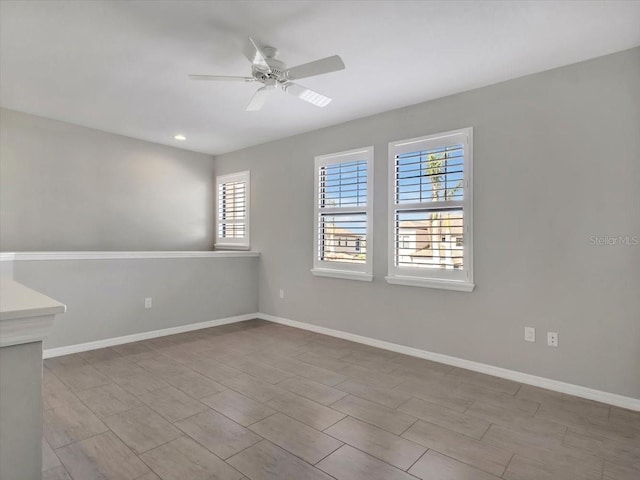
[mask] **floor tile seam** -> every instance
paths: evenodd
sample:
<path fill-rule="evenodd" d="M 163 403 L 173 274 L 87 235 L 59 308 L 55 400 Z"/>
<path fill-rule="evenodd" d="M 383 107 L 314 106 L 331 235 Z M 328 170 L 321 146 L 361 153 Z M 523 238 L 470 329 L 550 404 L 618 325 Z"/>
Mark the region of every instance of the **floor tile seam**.
<path fill-rule="evenodd" d="M 252 400 L 255 402 L 262 404 L 266 406 L 266 402 L 255 398 L 245 394 L 242 392 L 230 386 L 225 385 L 225 384 L 221 382 L 228 390 L 232 390 L 234 392 Z M 275 396 L 274 397 L 270 397 L 267 401 L 267 402 L 272 400 Z M 274 385 L 268 384 L 272 386 Z"/>
<path fill-rule="evenodd" d="M 324 431 L 339 422 L 345 419 L 348 415 L 344 414 L 345 416 L 324 429 L 319 431 L 319 429 L 300 420 L 286 413 L 269 406 L 270 405 L 264 405 L 272 409 L 275 413 L 270 415 L 247 426 L 244 428 L 251 429 L 252 432 L 259 434 L 250 428 L 250 427 L 256 424 L 264 421 L 278 414 L 285 416 L 289 419 L 295 421 L 304 425 L 312 429 L 318 433 L 324 434 Z M 341 411 L 337 413 L 342 413 Z"/>
<path fill-rule="evenodd" d="M 339 411 L 342 413 L 347 416 L 351 417 L 364 423 L 366 423 L 379 429 L 385 431 L 385 432 L 399 437 L 415 423 L 421 419 L 416 419 L 412 424 L 412 425 L 406 428 L 401 434 L 388 430 L 388 428 L 383 427 L 370 421 L 350 413 Z"/>
<path fill-rule="evenodd" d="M 518 384 L 518 387 L 515 393 L 511 393 L 500 389 L 485 385 L 480 382 L 476 382 L 470 381 L 462 377 L 448 373 L 444 375 L 455 379 L 459 381 L 461 385 L 467 386 L 476 387 L 488 390 L 492 394 L 502 394 L 507 395 L 515 398 L 517 393 L 522 386 L 519 382 L 513 382 Z M 524 399 L 525 400 L 533 401 L 534 400 Z M 502 378 L 500 377 L 494 377 L 497 378 Z"/>
<path fill-rule="evenodd" d="M 74 443 L 88 439 L 106 432 L 111 430 L 94 411 L 90 409 L 88 405 L 78 397 L 76 396 L 77 400 L 86 408 L 88 409 L 91 414 L 95 416 L 98 421 L 106 428 L 106 430 L 90 436 L 84 439 L 73 441 L 69 443 L 56 447 L 56 449 L 65 447 Z M 49 409 L 46 411 L 54 410 L 68 405 L 68 403 L 60 406 Z M 49 441 L 45 438 L 50 447 L 54 450 Z M 44 417 L 43 420 L 44 423 Z M 44 433 L 43 436 L 44 438 Z"/>
<path fill-rule="evenodd" d="M 350 418 L 354 419 L 356 418 L 349 416 L 351 415 L 344 415 L 346 416 L 342 418 L 332 424 L 328 426 L 324 429 L 323 428 L 322 433 L 324 433 L 330 436 L 332 436 L 330 434 L 326 433 L 326 429 L 327 430 L 344 420 Z M 336 437 L 331 437 L 334 438 Z"/>
<path fill-rule="evenodd" d="M 608 445 L 608 447 L 624 447 L 629 441 L 634 442 L 630 439 L 614 438 L 611 433 L 603 432 L 589 432 L 586 427 L 572 425 L 568 425 L 565 433 L 565 437 L 563 437 L 563 445 L 575 448 L 580 448 L 569 445 L 566 445 L 565 440 L 566 436 L 569 432 L 569 430 L 576 434 L 586 436 L 598 440 L 600 440 Z M 638 450 L 639 454 L 638 458 L 640 459 L 640 447 Z M 640 440 L 640 434 L 638 438 Z"/>
<path fill-rule="evenodd" d="M 128 412 L 134 409 L 138 408 L 142 406 L 146 406 L 146 404 L 136 396 L 128 392 L 126 392 L 140 402 L 139 404 L 121 411 L 115 412 L 105 416 L 99 416 L 90 406 L 85 404 L 97 418 L 105 424 L 104 420 L 113 416 Z"/>
<path fill-rule="evenodd" d="M 405 400 L 395 407 L 391 407 L 382 403 L 381 403 L 369 398 L 365 398 L 360 395 L 347 391 L 339 389 L 340 384 L 344 383 L 348 381 L 354 381 L 362 384 L 370 388 L 376 388 L 382 390 L 386 390 L 395 391 L 391 388 L 387 388 L 377 387 L 360 382 L 356 379 L 349 377 L 348 379 L 333 387 L 334 388 L 345 394 L 345 395 L 339 399 L 335 401 L 328 405 L 328 406 L 341 400 L 345 397 L 344 396 L 351 395 L 370 402 L 374 403 L 379 406 L 387 408 L 393 411 L 397 411 L 399 407 L 408 401 L 409 399 Z M 401 395 L 410 396 L 411 395 L 406 394 Z M 404 413 L 403 411 L 398 413 Z M 400 394 L 400 392 L 396 392 Z"/>
<path fill-rule="evenodd" d="M 112 379 L 94 367 L 93 368 L 100 374 L 107 378 L 109 382 L 98 385 L 95 385 L 91 387 L 82 389 L 77 389 L 73 388 L 70 384 L 66 382 L 57 375 L 50 369 L 49 370 L 56 378 L 59 381 L 73 394 L 77 396 L 76 393 L 86 391 L 95 388 L 107 385 L 110 383 L 113 383 L 113 379 Z"/>
<path fill-rule="evenodd" d="M 111 431 L 112 430 L 108 429 L 107 430 L 102 432 L 91 435 L 91 436 L 68 443 L 55 448 L 52 447 L 52 449 L 56 455 L 57 456 L 56 450 L 60 450 L 76 444 L 96 437 L 106 433 L 111 432 Z M 62 464 L 62 459 L 61 462 Z"/>
<path fill-rule="evenodd" d="M 133 363 L 140 368 L 144 369 L 144 374 L 149 376 L 156 380 L 160 380 L 170 385 L 160 376 L 156 374 L 149 371 L 143 367 L 134 362 Z M 138 396 L 128 390 L 118 382 L 118 380 L 106 373 L 103 373 L 106 377 L 110 379 L 112 383 L 115 383 L 126 391 L 132 395 Z M 127 374 L 121 375 L 117 376 L 123 378 L 133 377 L 141 374 L 136 372 L 136 373 Z M 148 391 L 151 392 L 166 387 L 162 386 L 155 389 Z"/>
<path fill-rule="evenodd" d="M 361 421 L 385 431 L 386 432 L 398 436 L 402 436 L 403 433 L 414 425 L 417 421 L 421 419 L 412 415 L 406 414 L 402 412 L 398 412 L 408 416 L 414 418 L 413 422 L 399 434 L 391 431 L 384 427 L 375 424 L 368 420 L 362 418 L 351 413 L 340 410 L 334 408 L 334 410 L 347 416 Z M 330 408 L 336 403 L 343 399 L 340 399 L 327 406 Z M 391 412 L 385 412 L 388 413 L 396 413 L 393 409 Z M 362 399 L 360 396 L 356 398 Z"/>
<path fill-rule="evenodd" d="M 301 457 L 297 454 L 292 452 L 283 446 L 273 441 L 263 437 L 262 441 L 266 441 L 281 449 L 311 467 L 319 470 L 325 473 L 325 472 L 314 465 L 307 460 Z M 239 452 L 227 458 L 227 460 L 231 460 L 234 457 L 238 455 L 243 452 Z M 333 453 L 340 448 L 346 444 L 342 441 L 341 444 L 338 448 L 334 449 L 331 453 Z M 246 450 L 258 444 L 260 442 L 256 442 L 256 443 L 244 450 Z M 336 478 L 333 475 L 328 475 L 332 478 Z M 224 462 L 228 463 L 227 461 Z"/>
<path fill-rule="evenodd" d="M 502 478 L 505 473 L 506 473 L 507 467 L 511 462 L 516 453 L 509 450 L 503 450 L 506 452 L 511 454 L 510 459 L 505 465 L 501 474 L 497 476 L 495 473 L 487 471 L 480 467 L 469 463 L 441 452 L 438 449 L 431 446 L 427 447 L 427 446 L 421 443 L 416 442 L 405 437 L 401 437 L 419 445 L 441 455 L 451 459 L 457 462 L 468 466 L 481 471 L 488 474 Z M 484 446 L 499 448 L 494 446 L 490 444 L 484 444 Z M 492 462 L 501 465 L 502 465 L 502 462 Z M 466 437 L 470 439 L 472 437 Z"/>
<path fill-rule="evenodd" d="M 317 430 L 318 428 L 308 424 L 305 422 L 296 418 L 289 414 L 278 409 L 268 403 L 279 397 L 277 396 L 264 403 L 265 406 L 271 409 L 288 416 L 308 426 Z M 327 408 L 333 412 L 337 414 L 347 416 L 348 414 L 333 408 L 327 405 L 322 404 L 306 397 L 299 395 L 298 396 L 304 399 L 315 403 L 317 406 Z M 286 391 L 286 393 L 297 395 L 296 393 Z M 324 430 L 324 428 L 321 430 L 320 431 Z M 325 427 L 326 428 L 330 427 Z"/>
<path fill-rule="evenodd" d="M 308 365 L 319 368 L 322 368 L 329 371 L 337 374 L 341 374 L 341 372 L 334 370 L 330 368 L 317 365 L 306 361 L 297 357 L 310 353 L 314 353 L 312 352 L 302 352 L 292 357 Z"/>
<path fill-rule="evenodd" d="M 211 395 L 215 395 L 217 393 L 221 393 L 230 388 L 224 385 L 217 381 L 205 376 L 208 379 L 224 387 L 222 391 L 207 394 L 202 397 L 198 398 L 176 385 L 172 383 L 165 379 L 160 379 L 164 381 L 169 385 L 173 387 L 180 391 L 194 400 L 200 402 L 200 398 L 204 398 Z M 178 376 L 183 374 L 180 374 L 175 376 Z M 160 389 L 156 389 L 155 391 Z"/>
<path fill-rule="evenodd" d="M 62 466 L 65 470 L 66 471 L 66 466 L 65 468 L 61 460 L 58 456 L 54 449 L 51 446 L 44 436 L 43 435 L 43 439 L 47 444 L 54 455 L 58 461 L 59 465 L 52 467 L 46 470 L 42 470 L 43 474 L 46 471 L 52 470 L 53 468 L 57 468 L 58 466 Z M 65 447 L 61 447 L 59 448 L 63 448 Z"/>
<path fill-rule="evenodd" d="M 517 454 L 513 453 L 510 459 L 501 475 L 498 477 L 503 478 L 504 478 L 504 476 L 508 470 L 508 469 L 511 464 L 513 460 L 516 455 Z"/>
<path fill-rule="evenodd" d="M 189 364 L 184 364 L 193 371 L 202 375 L 209 379 L 214 381 L 218 383 L 221 383 L 223 379 L 224 381 L 225 380 L 239 376 L 244 373 L 244 372 L 234 369 L 232 370 L 237 370 L 238 373 L 231 376 L 223 377 L 222 380 L 218 379 L 212 377 L 207 374 L 200 371 L 194 369 L 194 368 L 187 366 Z M 224 364 L 225 368 L 233 368 L 231 367 L 227 367 L 229 366 L 225 365 Z"/>
<path fill-rule="evenodd" d="M 414 425 L 419 421 L 421 420 L 420 418 L 416 418 L 414 422 L 405 429 L 399 434 L 396 434 L 401 437 L 402 437 L 405 432 L 407 431 Z"/>
<path fill-rule="evenodd" d="M 145 392 L 141 394 L 137 394 L 129 390 L 123 385 L 122 385 L 115 380 L 112 381 L 128 393 L 133 396 L 137 398 L 142 395 L 144 395 L 148 393 L 153 393 L 168 386 L 172 386 L 161 378 L 151 374 L 147 374 L 149 375 L 155 380 L 159 380 L 167 384 L 156 388 L 151 389 L 153 390 L 148 390 Z"/>
<path fill-rule="evenodd" d="M 509 453 L 513 456 L 517 452 L 515 452 L 510 449 L 506 449 L 483 441 L 469 436 L 464 434 L 436 424 L 428 421 L 419 419 L 419 421 L 425 422 L 436 427 L 444 429 L 453 434 L 462 436 L 466 441 L 476 442 L 482 446 L 503 451 Z M 413 442 L 433 450 L 445 456 L 450 456 L 445 454 L 438 451 L 437 449 L 430 446 L 428 447 L 423 444 L 405 437 L 403 433 L 400 437 Z M 476 466 L 475 468 L 482 470 L 482 469 Z M 461 460 L 457 460 L 464 464 Z"/>
<path fill-rule="evenodd" d="M 416 416 L 417 420 L 421 420 L 430 423 L 434 423 L 420 416 L 414 415 L 410 413 L 399 410 L 400 408 L 411 400 L 416 400 L 430 405 L 439 408 L 443 408 L 448 410 L 455 414 L 464 415 L 468 416 L 473 420 L 478 420 L 486 422 L 489 424 L 486 428 L 482 435 L 480 439 L 473 437 L 469 437 L 479 441 L 486 433 L 493 423 L 488 419 L 472 413 L 466 413 L 473 404 L 466 408 L 464 412 L 457 410 L 452 409 L 444 405 L 437 404 L 421 398 L 409 396 L 411 397 L 408 400 L 404 402 L 395 409 L 401 413 L 411 416 Z M 435 424 L 444 428 L 451 430 L 447 427 L 441 425 Z M 468 435 L 452 430 L 452 431 L 468 436 Z"/>
<path fill-rule="evenodd" d="M 218 410 L 214 407 L 208 405 L 208 404 L 204 404 L 210 407 L 208 408 L 219 414 L 243 427 L 248 429 L 250 425 L 252 425 L 256 423 L 272 416 L 276 413 L 279 413 L 275 410 L 274 413 L 267 416 L 262 419 L 258 420 L 257 421 L 247 425 L 246 426 L 241 424 L 235 420 L 224 413 Z M 261 402 L 260 405 L 264 405 Z M 248 397 L 245 397 L 251 399 L 249 400 L 253 400 Z"/>
<path fill-rule="evenodd" d="M 180 436 L 184 436 L 192 440 L 208 451 L 219 459 L 226 463 L 226 460 L 230 458 L 240 452 L 240 451 L 234 453 L 225 458 L 222 457 L 217 453 L 213 451 L 206 445 L 202 442 L 187 432 L 181 429 L 178 425 L 172 424 L 176 428 L 184 435 Z M 265 439 L 265 438 L 255 432 L 251 430 L 249 431 L 260 438 L 248 446 L 243 448 L 241 451 L 245 450 Z M 165 444 L 177 439 L 177 438 L 164 443 Z M 244 428 L 248 430 L 248 428 L 241 427 Z"/>
<path fill-rule="evenodd" d="M 155 408 L 151 405 L 141 400 L 143 403 L 143 405 L 150 409 L 161 417 L 166 421 L 171 424 L 175 422 L 183 420 L 183 419 L 188 418 L 187 417 L 181 418 L 175 419 L 177 420 L 172 420 L 168 418 Z M 201 402 L 197 402 L 199 403 L 203 406 L 206 407 L 205 410 L 196 413 L 201 413 L 211 408 L 207 405 Z M 149 393 L 153 393 L 158 390 L 154 390 L 153 392 L 146 392 Z M 189 415 L 189 417 L 192 416 L 194 415 Z"/>
<path fill-rule="evenodd" d="M 482 442 L 487 433 L 491 428 L 491 427 L 495 425 L 500 426 L 492 422 L 491 422 L 487 420 L 489 424 L 479 439 L 476 439 L 481 442 Z"/>
<path fill-rule="evenodd" d="M 409 474 L 409 470 L 425 456 L 429 451 L 433 451 L 432 450 L 431 448 L 423 447 L 426 448 L 426 451 L 415 460 L 405 471 Z"/>
<path fill-rule="evenodd" d="M 267 380 L 263 379 L 259 376 L 255 375 L 251 372 L 241 371 L 243 374 L 251 376 L 261 381 L 269 384 L 273 386 L 275 386 L 282 381 L 293 378 L 296 376 L 293 374 L 289 374 L 292 376 L 289 376 L 283 379 L 284 380 L 279 380 L 273 383 Z M 236 367 L 232 367 L 236 369 L 238 368 Z"/>
<path fill-rule="evenodd" d="M 144 463 L 149 470 L 156 475 L 161 478 L 159 473 L 153 468 L 153 466 L 148 463 L 142 456 L 156 449 L 166 445 L 171 442 L 180 438 L 187 438 L 191 439 L 191 437 L 186 436 L 182 436 L 174 439 L 168 442 L 163 443 L 163 444 L 148 450 L 143 453 L 136 455 L 139 460 Z M 228 466 L 239 473 L 239 474 L 244 476 L 245 475 L 234 467 L 223 460 L 220 461 L 224 462 Z M 221 458 L 216 456 L 219 460 Z M 207 449 L 208 453 L 210 451 Z M 140 478 L 142 477 L 137 477 Z"/>
<path fill-rule="evenodd" d="M 280 386 L 280 384 L 291 380 L 297 380 L 301 382 L 309 382 L 316 383 L 322 387 L 330 388 L 337 390 L 342 393 L 346 393 L 341 390 L 337 389 L 335 386 L 346 381 L 350 379 L 348 378 L 345 380 L 341 380 L 338 384 L 330 385 L 321 382 L 312 378 L 303 376 L 298 374 L 291 373 L 293 376 L 282 380 L 273 385 L 277 386 L 293 393 L 297 393 Z M 309 398 L 308 396 L 304 398 Z M 299 394 L 297 395 L 304 396 Z"/>
<path fill-rule="evenodd" d="M 315 467 L 321 470 L 323 470 L 321 468 L 317 466 L 318 464 L 331 455 L 344 446 L 345 446 L 345 442 L 341 442 L 341 445 L 340 445 L 331 451 L 316 462 L 312 465 Z"/>
<path fill-rule="evenodd" d="M 233 457 L 240 454 L 246 450 L 247 450 L 253 447 L 259 443 L 263 441 L 270 441 L 255 432 L 251 431 L 251 432 L 260 437 L 260 439 L 254 443 L 248 446 L 243 448 L 237 452 L 234 453 L 225 459 L 222 460 L 226 462 L 224 463 L 228 463 L 228 459 L 229 460 Z"/>
<path fill-rule="evenodd" d="M 508 449 L 495 445 L 490 442 L 483 442 L 484 445 L 501 449 L 513 453 L 513 456 L 519 456 L 535 462 L 540 462 L 534 455 L 529 455 L 528 452 L 516 451 L 509 448 Z M 606 459 L 581 448 L 574 447 L 561 444 L 561 446 L 575 449 L 584 454 L 592 456 L 600 461 L 600 467 L 597 469 L 587 466 L 584 468 L 588 468 L 593 471 L 599 470 L 604 471 L 604 463 Z M 524 444 L 547 453 L 553 453 L 555 452 L 554 448 L 531 444 L 527 441 L 523 441 Z M 491 426 L 495 426 L 498 428 L 505 428 L 509 430 L 509 428 L 498 424 L 492 423 Z M 570 457 L 577 461 L 581 460 L 576 457 Z"/>
<path fill-rule="evenodd" d="M 252 433 L 259 436 L 264 439 L 261 435 L 254 431 L 249 428 L 250 426 L 260 422 L 280 412 L 276 411 L 270 415 L 262 419 L 245 426 L 241 424 L 229 417 L 218 411 L 214 407 L 209 407 L 206 411 L 197 413 L 188 417 L 178 420 L 169 423 L 176 428 L 183 434 L 192 438 L 197 441 L 196 439 L 192 437 L 189 433 L 183 430 L 177 423 L 190 419 L 201 414 L 206 413 L 211 410 L 240 427 L 251 432 Z"/>
<path fill-rule="evenodd" d="M 405 470 L 399 467 L 394 465 L 370 452 L 366 452 L 359 447 L 352 444 L 335 436 L 330 433 L 325 433 L 344 444 L 342 446 L 346 445 L 374 458 L 394 468 L 408 473 L 407 470 L 413 466 L 425 453 L 431 449 L 408 439 L 401 437 L 403 440 L 407 441 L 416 446 L 425 449 L 425 452 L 419 455 L 417 459 Z"/>
<path fill-rule="evenodd" d="M 127 443 L 124 438 L 120 437 L 115 431 L 111 430 L 110 431 L 132 451 L 133 454 L 139 457 L 141 455 L 149 451 L 167 444 L 186 435 L 184 433 L 183 431 L 178 429 L 178 433 L 179 435 L 166 441 L 164 441 L 158 444 L 139 452 L 135 451 L 133 447 L 130 447 Z"/>
<path fill-rule="evenodd" d="M 446 430 L 450 433 L 456 435 L 462 436 L 465 440 L 469 440 L 475 442 L 479 442 L 486 446 L 492 446 L 490 447 L 500 448 L 493 445 L 486 443 L 482 443 L 482 439 L 490 428 L 494 425 L 501 427 L 493 423 L 489 422 L 490 424 L 485 431 L 480 439 L 473 437 L 463 433 L 435 423 L 431 421 L 422 418 L 418 418 L 412 426 L 416 423 L 420 421 L 428 424 L 432 426 Z M 408 427 L 400 436 L 403 438 L 408 439 L 403 435 L 412 427 Z"/>
<path fill-rule="evenodd" d="M 392 468 L 400 471 L 406 473 L 412 477 L 418 479 L 420 478 L 408 472 L 408 471 L 426 452 L 418 457 L 418 458 L 410 467 L 403 471 L 401 468 L 391 464 L 386 461 L 379 458 L 370 453 L 368 453 L 344 441 L 343 444 L 314 465 L 317 468 L 328 474 L 327 472 L 317 465 L 325 459 L 331 455 L 344 446 L 348 446 L 352 448 L 385 464 Z"/>
<path fill-rule="evenodd" d="M 427 448 L 426 446 L 427 450 L 409 469 L 411 468 L 422 458 L 430 451 L 458 463 L 462 464 L 471 468 L 496 477 L 502 478 L 506 472 L 511 462 L 516 454 L 512 453 L 509 461 L 506 465 L 502 474 L 497 476 L 495 473 L 489 472 L 477 466 L 464 461 L 443 453 L 434 448 L 431 447 Z"/>
<path fill-rule="evenodd" d="M 186 395 L 191 399 L 200 403 L 200 399 L 187 392 L 181 388 L 167 381 L 167 379 L 150 373 L 151 376 L 156 379 L 161 380 L 167 384 L 167 385 L 148 391 L 139 395 L 129 392 L 122 386 L 118 385 L 132 395 L 137 398 L 142 402 L 147 404 L 138 398 L 141 396 L 146 395 L 149 393 L 153 393 L 164 388 L 171 387 L 177 390 Z M 212 379 L 209 379 L 225 387 L 223 391 L 217 392 L 217 393 L 221 393 L 229 388 L 225 385 Z M 212 393 L 204 396 L 204 397 L 216 394 L 216 393 Z M 173 377 L 176 377 L 183 374 L 178 374 Z"/>
<path fill-rule="evenodd" d="M 68 475 L 70 479 L 75 480 L 71 474 L 62 462 L 60 462 L 60 465 L 42 471 L 42 474 L 53 470 L 59 468 L 63 468 L 64 472 Z M 77 480 L 81 480 L 83 479 L 79 479 Z"/>

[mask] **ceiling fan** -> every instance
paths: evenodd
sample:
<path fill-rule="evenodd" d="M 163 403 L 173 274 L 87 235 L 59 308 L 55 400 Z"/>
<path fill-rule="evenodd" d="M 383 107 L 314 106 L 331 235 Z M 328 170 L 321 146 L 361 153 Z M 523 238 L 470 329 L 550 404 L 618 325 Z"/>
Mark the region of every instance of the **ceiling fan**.
<path fill-rule="evenodd" d="M 293 82 L 295 80 L 342 70 L 346 67 L 340 56 L 336 55 L 293 67 L 288 69 L 285 63 L 275 58 L 278 52 L 276 48 L 267 46 L 260 47 L 250 36 L 242 52 L 251 63 L 251 76 L 189 75 L 189 78 L 196 80 L 256 82 L 263 84 L 254 94 L 247 107 L 246 111 L 256 111 L 262 108 L 270 92 L 279 89 L 313 105 L 320 107 L 324 107 L 330 103 L 332 99 L 317 92 Z"/>

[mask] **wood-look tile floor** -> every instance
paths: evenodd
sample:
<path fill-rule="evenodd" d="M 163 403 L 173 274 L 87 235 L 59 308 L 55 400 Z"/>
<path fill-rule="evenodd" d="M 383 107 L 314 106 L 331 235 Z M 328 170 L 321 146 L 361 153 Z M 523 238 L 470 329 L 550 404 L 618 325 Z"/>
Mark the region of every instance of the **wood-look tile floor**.
<path fill-rule="evenodd" d="M 255 320 L 45 360 L 43 380 L 43 479 L 87 480 L 108 479 L 140 480 L 269 479 L 300 480 L 310 479 L 367 480 L 421 479 L 438 480 L 543 479 L 640 480 L 640 412 L 634 412 L 497 378 L 264 321 Z"/>

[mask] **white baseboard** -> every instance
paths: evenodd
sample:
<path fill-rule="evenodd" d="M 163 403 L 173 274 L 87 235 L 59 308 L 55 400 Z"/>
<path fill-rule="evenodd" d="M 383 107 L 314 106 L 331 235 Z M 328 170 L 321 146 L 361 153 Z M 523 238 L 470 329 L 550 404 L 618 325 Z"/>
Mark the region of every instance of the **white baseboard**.
<path fill-rule="evenodd" d="M 207 328 L 229 324 L 258 318 L 258 313 L 252 313 L 232 317 L 228 317 L 214 320 L 151 331 L 132 334 L 124 336 L 71 345 L 43 350 L 43 359 L 49 358 L 92 350 L 159 337 L 171 335 Z"/>
<path fill-rule="evenodd" d="M 253 313 L 146 332 L 55 348 L 43 350 L 43 358 L 49 358 L 154 338 L 239 322 L 257 318 L 367 345 L 470 370 L 514 381 L 624 408 L 632 410 L 640 411 L 640 399 L 620 395 L 503 368 L 406 346 L 319 326 L 296 321 L 263 313 Z"/>
<path fill-rule="evenodd" d="M 384 341 L 328 328 L 287 319 L 263 313 L 258 313 L 257 318 L 334 337 L 343 339 L 437 362 L 478 372 L 550 390 L 633 410 L 640 411 L 640 399 L 620 395 L 520 372 L 450 356 Z"/>

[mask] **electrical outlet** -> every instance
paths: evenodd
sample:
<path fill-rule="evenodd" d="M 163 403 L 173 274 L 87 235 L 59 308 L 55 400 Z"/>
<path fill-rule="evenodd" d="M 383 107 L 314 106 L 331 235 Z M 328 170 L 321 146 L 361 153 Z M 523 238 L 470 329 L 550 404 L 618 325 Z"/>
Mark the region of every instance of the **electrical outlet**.
<path fill-rule="evenodd" d="M 284 290 L 282 289 L 279 290 L 279 295 L 280 299 L 284 299 L 285 295 Z"/>
<path fill-rule="evenodd" d="M 144 303 L 145 309 L 152 308 L 152 298 L 150 297 L 146 297 Z"/>
<path fill-rule="evenodd" d="M 558 333 L 556 332 L 547 332 L 547 342 L 548 346 L 557 347 L 558 345 Z"/>
<path fill-rule="evenodd" d="M 535 342 L 535 328 L 533 327 L 524 327 L 524 340 L 530 342 Z"/>

